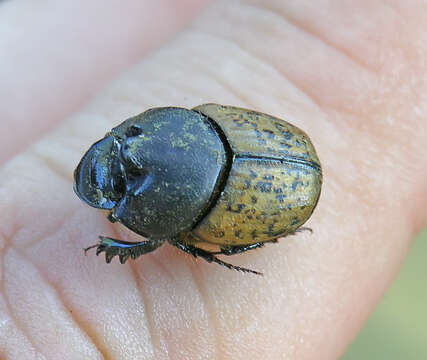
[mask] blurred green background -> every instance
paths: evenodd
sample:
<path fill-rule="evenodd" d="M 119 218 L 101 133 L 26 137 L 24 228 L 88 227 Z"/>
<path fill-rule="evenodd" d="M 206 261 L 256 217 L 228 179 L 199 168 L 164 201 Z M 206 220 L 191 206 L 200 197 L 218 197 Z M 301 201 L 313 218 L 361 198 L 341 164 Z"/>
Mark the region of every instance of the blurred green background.
<path fill-rule="evenodd" d="M 404 265 L 393 284 L 364 327 L 361 332 L 346 353 L 342 356 L 341 360 L 359 360 L 363 359 L 388 360 L 420 360 L 427 359 L 427 228 L 417 236 L 407 259 Z"/>

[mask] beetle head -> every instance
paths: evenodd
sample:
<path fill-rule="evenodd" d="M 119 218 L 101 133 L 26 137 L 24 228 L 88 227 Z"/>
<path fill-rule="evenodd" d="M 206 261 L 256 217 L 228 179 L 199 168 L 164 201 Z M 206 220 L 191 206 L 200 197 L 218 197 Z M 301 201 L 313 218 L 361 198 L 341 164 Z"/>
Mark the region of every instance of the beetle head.
<path fill-rule="evenodd" d="M 74 190 L 80 199 L 93 207 L 102 209 L 111 210 L 125 194 L 126 186 L 124 168 L 119 159 L 120 145 L 118 141 L 112 136 L 108 134 L 104 138 L 92 145 L 81 160 L 74 173 Z"/>

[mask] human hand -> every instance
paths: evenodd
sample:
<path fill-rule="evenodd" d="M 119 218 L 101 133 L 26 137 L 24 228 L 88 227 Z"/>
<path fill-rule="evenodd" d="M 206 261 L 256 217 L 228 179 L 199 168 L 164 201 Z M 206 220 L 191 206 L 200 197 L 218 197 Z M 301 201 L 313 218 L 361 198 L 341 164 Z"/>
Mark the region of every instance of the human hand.
<path fill-rule="evenodd" d="M 57 2 L 50 15 L 24 2 L 11 2 L 0 5 L 1 80 L 2 159 L 15 155 L 0 168 L 0 243 L 1 247 L 0 352 L 6 359 L 95 359 L 99 358 L 138 359 L 336 359 L 350 342 L 398 270 L 415 233 L 426 223 L 426 119 L 426 34 L 418 29 L 427 19 L 427 10 L 421 1 L 380 3 L 365 1 L 216 1 L 197 16 L 192 25 L 163 47 L 148 55 L 142 53 L 174 31 L 202 4 L 196 0 L 184 2 L 186 11 L 172 12 L 173 1 L 163 1 L 163 12 L 152 2 L 141 3 L 129 0 L 116 9 L 112 3 L 94 2 L 90 10 L 86 2 L 73 2 L 73 7 Z M 99 234 L 135 241 L 139 238 L 106 220 L 105 215 L 81 203 L 72 191 L 72 173 L 83 152 L 110 128 L 130 116 L 155 106 L 175 105 L 189 108 L 207 101 L 251 108 L 283 118 L 307 132 L 315 145 L 323 167 L 324 184 L 318 206 L 308 224 L 314 231 L 313 235 L 302 233 L 254 251 L 230 258 L 231 263 L 263 271 L 264 277 L 238 273 L 190 257 L 167 245 L 126 265 L 108 264 L 93 255 L 83 256 L 82 248 L 92 245 Z M 107 78 L 138 59 L 138 65 L 120 76 L 85 107 L 80 105 L 102 86 Z M 35 39 L 48 39 L 33 49 Z M 67 19 L 68 28 L 54 27 Z M 18 32 L 25 19 L 29 24 Z"/>

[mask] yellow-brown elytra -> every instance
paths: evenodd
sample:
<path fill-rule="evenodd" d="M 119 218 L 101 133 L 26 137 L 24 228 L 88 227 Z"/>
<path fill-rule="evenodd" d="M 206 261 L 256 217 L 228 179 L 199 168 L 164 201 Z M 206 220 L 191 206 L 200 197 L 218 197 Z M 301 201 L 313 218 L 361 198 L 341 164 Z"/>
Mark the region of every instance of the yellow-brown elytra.
<path fill-rule="evenodd" d="M 259 274 L 255 271 L 232 265 L 217 258 L 218 254 L 231 255 L 260 247 L 267 242 L 275 242 L 280 237 L 295 233 L 310 217 L 318 201 L 322 183 L 321 165 L 311 141 L 303 131 L 281 119 L 251 110 L 215 104 L 203 104 L 191 110 L 174 107 L 155 108 L 128 119 L 110 131 L 105 137 L 94 144 L 83 157 L 74 173 L 74 189 L 79 198 L 91 206 L 109 211 L 108 219 L 112 222 L 118 221 L 134 232 L 145 237 L 144 241 L 132 243 L 101 236 L 99 243 L 86 249 L 97 247 L 97 255 L 105 250 L 107 263 L 117 254 L 121 263 L 156 249 L 166 241 L 189 254 L 237 270 Z M 219 251 L 203 250 L 203 244 L 214 244 Z"/>

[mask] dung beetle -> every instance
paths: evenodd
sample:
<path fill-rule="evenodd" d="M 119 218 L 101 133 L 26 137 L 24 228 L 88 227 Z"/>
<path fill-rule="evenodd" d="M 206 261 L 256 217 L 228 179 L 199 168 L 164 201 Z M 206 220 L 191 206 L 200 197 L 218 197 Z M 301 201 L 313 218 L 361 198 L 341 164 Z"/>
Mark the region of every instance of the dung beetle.
<path fill-rule="evenodd" d="M 108 219 L 112 222 L 118 221 L 134 232 L 146 238 L 139 242 L 127 242 L 101 236 L 99 243 L 86 249 L 97 247 L 96 255 L 105 251 L 107 264 L 117 254 L 121 263 L 154 250 L 166 241 L 189 254 L 236 270 L 260 274 L 256 271 L 229 264 L 219 259 L 216 255 L 233 255 L 263 246 L 267 242 L 277 242 L 278 238 L 298 232 L 311 215 L 319 199 L 322 182 L 321 166 L 313 145 L 307 135 L 300 129 L 281 119 L 251 110 L 215 104 L 204 104 L 190 110 L 177 107 L 154 108 L 126 120 L 106 134 L 106 136 L 91 146 L 74 171 L 74 190 L 78 197 L 89 205 L 109 212 Z M 206 250 L 204 244 L 214 246 L 216 250 Z"/>

